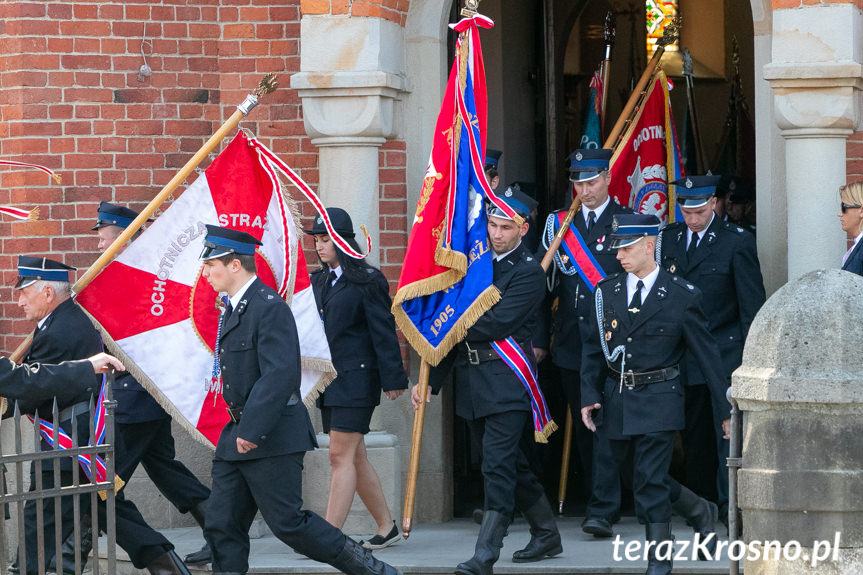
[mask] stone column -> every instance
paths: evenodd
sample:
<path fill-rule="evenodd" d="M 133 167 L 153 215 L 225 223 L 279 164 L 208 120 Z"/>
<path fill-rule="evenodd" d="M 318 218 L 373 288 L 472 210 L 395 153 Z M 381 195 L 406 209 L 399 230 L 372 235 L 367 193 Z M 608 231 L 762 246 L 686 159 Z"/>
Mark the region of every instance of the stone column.
<path fill-rule="evenodd" d="M 845 238 L 836 216 L 839 206 L 838 187 L 845 183 L 846 166 L 845 139 L 858 127 L 863 68 L 860 62 L 863 51 L 863 17 L 859 8 L 850 3 L 808 6 L 800 8 L 775 10 L 773 14 L 772 62 L 764 67 L 764 76 L 773 89 L 775 119 L 786 142 L 786 178 L 788 226 L 788 279 L 794 279 L 813 269 L 839 266 L 846 247 Z"/>
<path fill-rule="evenodd" d="M 863 277 L 835 269 L 810 272 L 779 289 L 766 303 L 751 326 L 741 367 L 733 373 L 732 392 L 744 413 L 742 468 L 739 472 L 739 504 L 743 512 L 744 543 L 775 541 L 787 551 L 752 560 L 748 555 L 743 568 L 747 575 L 781 575 L 819 573 L 856 574 L 863 572 L 863 452 L 860 448 L 860 431 L 863 418 L 863 326 Z M 815 566 L 811 563 L 815 555 L 824 561 Z"/>
<path fill-rule="evenodd" d="M 389 138 L 395 135 L 394 112 L 395 101 L 405 88 L 403 31 L 399 25 L 377 18 L 325 16 L 304 16 L 301 23 L 301 71 L 291 77 L 291 87 L 297 90 L 302 100 L 304 124 L 313 144 L 319 148 L 320 195 L 325 204 L 345 208 L 351 215 L 358 234 L 360 224 L 366 224 L 373 241 L 373 253 L 370 257 L 371 263 L 378 265 L 379 215 L 378 148 Z M 362 237 L 357 236 L 362 248 Z"/>

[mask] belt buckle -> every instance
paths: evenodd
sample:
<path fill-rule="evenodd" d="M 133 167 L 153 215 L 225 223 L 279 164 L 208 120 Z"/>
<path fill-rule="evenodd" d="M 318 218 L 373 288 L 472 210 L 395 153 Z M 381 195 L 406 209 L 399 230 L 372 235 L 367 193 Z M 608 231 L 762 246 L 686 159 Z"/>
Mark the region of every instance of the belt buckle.
<path fill-rule="evenodd" d="M 636 388 L 635 377 L 635 373 L 630 370 L 622 374 L 625 386 L 630 390 Z"/>
<path fill-rule="evenodd" d="M 466 340 L 464 343 L 467 350 L 468 356 L 468 360 L 471 365 L 479 365 L 480 363 L 478 354 L 478 350 L 472 349 L 470 347 Z"/>

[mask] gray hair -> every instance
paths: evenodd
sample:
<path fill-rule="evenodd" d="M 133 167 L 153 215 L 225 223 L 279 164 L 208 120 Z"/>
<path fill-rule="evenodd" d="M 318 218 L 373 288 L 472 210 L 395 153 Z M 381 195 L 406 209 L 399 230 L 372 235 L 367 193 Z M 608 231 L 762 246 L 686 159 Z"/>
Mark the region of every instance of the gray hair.
<path fill-rule="evenodd" d="M 41 293 L 46 286 L 50 286 L 53 290 L 58 299 L 66 299 L 72 295 L 71 283 L 67 281 L 56 281 L 40 280 L 36 282 L 37 292 Z"/>

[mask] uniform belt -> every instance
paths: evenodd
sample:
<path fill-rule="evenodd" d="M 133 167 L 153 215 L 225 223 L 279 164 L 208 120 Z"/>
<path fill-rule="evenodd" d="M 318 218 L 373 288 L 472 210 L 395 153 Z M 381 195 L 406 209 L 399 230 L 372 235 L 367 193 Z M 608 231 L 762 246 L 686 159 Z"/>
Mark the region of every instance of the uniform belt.
<path fill-rule="evenodd" d="M 464 341 L 459 344 L 460 351 L 467 356 L 469 363 L 473 365 L 478 365 L 484 362 L 501 359 L 500 355 L 487 343 L 473 344 Z M 518 342 L 519 347 L 524 351 L 531 348 L 531 342 Z"/>
<path fill-rule="evenodd" d="M 86 412 L 89 410 L 89 401 L 81 401 L 60 411 L 58 416 L 61 423 L 73 420 L 75 416 Z"/>
<path fill-rule="evenodd" d="M 226 410 L 231 421 L 236 424 L 239 424 L 242 418 L 244 406 L 234 407 L 235 408 L 227 407 Z M 288 402 L 288 406 L 292 406 L 300 402 L 300 397 L 298 392 L 294 392 Z"/>
<path fill-rule="evenodd" d="M 615 378 L 619 378 L 623 384 L 630 388 L 640 385 L 644 385 L 663 382 L 679 377 L 679 365 L 648 372 L 637 372 L 627 371 L 622 374 L 618 371 L 612 368 L 608 368 Z"/>

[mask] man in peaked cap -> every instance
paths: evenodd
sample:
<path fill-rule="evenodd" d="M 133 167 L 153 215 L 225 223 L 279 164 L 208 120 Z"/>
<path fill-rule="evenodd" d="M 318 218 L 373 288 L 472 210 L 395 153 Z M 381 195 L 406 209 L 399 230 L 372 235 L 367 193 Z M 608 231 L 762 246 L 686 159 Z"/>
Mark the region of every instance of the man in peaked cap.
<path fill-rule="evenodd" d="M 438 393 L 449 370 L 454 369 L 456 413 L 468 422 L 471 433 L 482 447 L 482 471 L 485 494 L 485 507 L 473 557 L 457 566 L 455 572 L 462 575 L 490 575 L 497 560 L 515 507 L 522 511 L 530 526 L 531 538 L 526 547 L 513 553 L 513 562 L 532 562 L 560 554 L 562 550 L 561 540 L 551 507 L 520 446 L 520 441 L 530 421 L 531 403 L 523 384 L 492 346 L 493 342 L 512 338 L 535 369 L 536 364 L 531 344 L 538 310 L 545 288 L 544 274 L 539 263 L 525 247 L 522 240 L 529 227 L 528 222 L 518 225 L 497 206 L 488 207 L 488 237 L 493 256 L 493 280 L 502 297 L 469 328 L 465 337 L 433 371 L 430 380 L 430 392 Z M 524 219 L 529 215 L 529 207 L 514 195 L 500 198 Z M 415 386 L 412 390 L 412 401 L 416 408 L 420 400 Z"/>
<path fill-rule="evenodd" d="M 244 232 L 208 225 L 201 258 L 203 262 L 202 274 L 216 291 L 226 293 L 228 300 L 221 318 L 215 352 L 219 363 L 223 397 L 229 417 L 217 444 L 212 467 L 212 492 L 204 534 L 213 549 L 213 573 L 229 574 L 248 572 L 249 529 L 259 509 L 274 535 L 300 553 L 352 575 L 396 575 L 399 571 L 375 558 L 371 553 L 316 514 L 302 509 L 302 471 L 304 453 L 316 447 L 310 417 L 300 395 L 301 365 L 299 342 L 295 321 L 289 307 L 277 292 L 262 282 L 256 275 L 255 250 L 262 242 Z"/>
<path fill-rule="evenodd" d="M 18 305 L 23 309 L 26 319 L 37 323 L 32 342 L 24 356 L 23 364 L 44 363 L 49 364 L 85 359 L 100 353 L 102 349 L 99 335 L 84 313 L 72 300 L 69 272 L 76 269 L 45 257 L 19 256 L 18 277 L 15 288 L 18 292 Z M 188 570 L 173 550 L 173 545 L 146 524 L 137 508 L 119 492 L 115 502 L 117 543 L 128 553 L 136 568 L 146 568 L 154 575 L 188 574 Z M 75 425 L 83 445 L 89 436 L 88 401 L 99 392 L 100 378 L 87 377 L 70 386 L 63 380 L 52 381 L 49 387 L 25 387 L 15 395 L 8 393 L 7 398 L 18 402 L 19 409 L 25 414 L 50 414 L 55 396 L 60 410 L 59 424 L 68 434 Z M 56 559 L 54 502 L 50 498 L 40 501 L 32 500 L 25 503 L 24 518 L 27 574 L 38 571 L 38 553 L 37 505 L 42 505 L 43 521 L 43 550 L 46 563 Z M 67 538 L 80 518 L 75 517 L 72 497 L 61 498 L 61 533 Z M 46 459 L 38 472 L 34 463 L 30 475 L 41 472 L 43 489 L 54 486 L 53 464 Z M 71 485 L 73 481 L 72 458 L 61 462 L 61 485 Z M 105 526 L 105 504 L 99 500 L 100 525 Z M 81 509 L 90 510 L 89 495 L 82 496 Z M 45 451 L 54 449 L 43 437 L 40 448 Z M 64 561 L 64 572 L 74 568 L 74 555 L 71 564 Z"/>
<path fill-rule="evenodd" d="M 157 489 L 182 513 L 190 513 L 203 530 L 205 523 L 205 504 L 210 492 L 184 464 L 176 460 L 175 442 L 171 430 L 171 418 L 159 404 L 129 372 L 123 372 L 116 376 L 114 387 L 114 398 L 118 403 L 115 413 L 116 430 L 123 446 L 122 457 L 118 459 L 116 473 L 127 483 L 140 463 Z M 99 206 L 96 224 L 92 228 L 99 236 L 98 250 L 103 253 L 139 215 L 135 210 L 102 201 Z M 197 564 L 209 562 L 213 556 L 206 544 L 202 549 L 185 557 L 186 564 Z M 72 552 L 74 541 L 64 542 L 64 548 Z M 122 253 L 126 246 L 122 246 L 117 253 Z"/>
<path fill-rule="evenodd" d="M 496 191 L 500 181 L 499 176 L 499 161 L 503 152 L 499 150 L 491 149 L 487 149 L 484 170 L 492 191 Z"/>
<path fill-rule="evenodd" d="M 593 286 L 589 285 L 578 271 L 576 262 L 561 249 L 560 263 L 554 274 L 556 284 L 547 298 L 549 309 L 554 296 L 558 298 L 557 311 L 553 320 L 553 344 L 551 350 L 552 361 L 559 370 L 564 391 L 573 414 L 573 429 L 574 441 L 586 478 L 589 500 L 582 529 L 596 537 L 612 537 L 612 526 L 619 516 L 621 493 L 619 472 L 607 442 L 603 437 L 590 433 L 577 416 L 577 411 L 581 406 L 581 370 L 582 342 L 593 311 Z M 609 241 L 614 217 L 621 214 L 632 214 L 632 210 L 613 201 L 609 195 L 609 164 L 612 154 L 611 149 L 579 149 L 570 154 L 570 178 L 574 195 L 581 197 L 582 205 L 572 222 L 591 256 L 605 275 L 614 274 L 622 270 L 616 257 L 617 253 Z M 561 221 L 569 210 L 563 209 L 549 214 L 545 229 L 556 229 L 555 220 Z M 538 337 L 537 347 L 549 347 L 544 333 Z M 575 241 L 573 231 L 568 231 L 563 241 Z M 542 238 L 547 249 L 551 241 L 545 233 Z"/>
<path fill-rule="evenodd" d="M 598 283 L 595 294 L 597 313 L 591 317 L 591 336 L 585 340 L 581 378 L 582 388 L 581 416 L 586 427 L 609 440 L 615 459 L 622 462 L 631 452 L 633 459 L 633 487 L 638 521 L 645 525 L 646 541 L 654 543 L 648 550 L 648 575 L 670 574 L 673 541 L 671 530 L 672 503 L 681 498 L 681 486 L 668 475 L 673 450 L 674 432 L 684 427 L 684 394 L 679 367 L 685 353 L 689 353 L 704 373 L 712 395 L 717 400 L 724 398 L 726 386 L 717 348 L 701 308 L 701 292 L 693 285 L 665 271 L 655 264 L 654 254 L 660 223 L 654 215 L 622 214 L 615 217 L 610 241 L 625 272 L 611 275 Z M 710 538 L 715 549 L 715 533 L 703 531 L 698 533 Z M 727 425 L 728 407 L 722 424 Z"/>
<path fill-rule="evenodd" d="M 743 347 L 752 321 L 765 300 L 765 292 L 754 237 L 736 224 L 724 221 L 714 213 L 716 201 L 715 194 L 720 181 L 719 176 L 690 176 L 673 182 L 684 221 L 670 224 L 662 232 L 660 261 L 663 268 L 697 286 L 704 293 L 703 308 L 709 322 L 709 329 L 718 344 L 726 381 L 730 383 L 731 374 L 742 362 Z M 684 379 L 686 396 L 686 425 L 682 434 L 688 484 L 694 488 L 706 484 L 717 489 L 720 517 L 727 524 L 728 476 L 726 464 L 729 446 L 720 426 L 728 407 L 727 400 L 712 403 L 705 376 L 692 356 L 685 359 Z M 708 459 L 701 457 L 706 452 Z"/>

